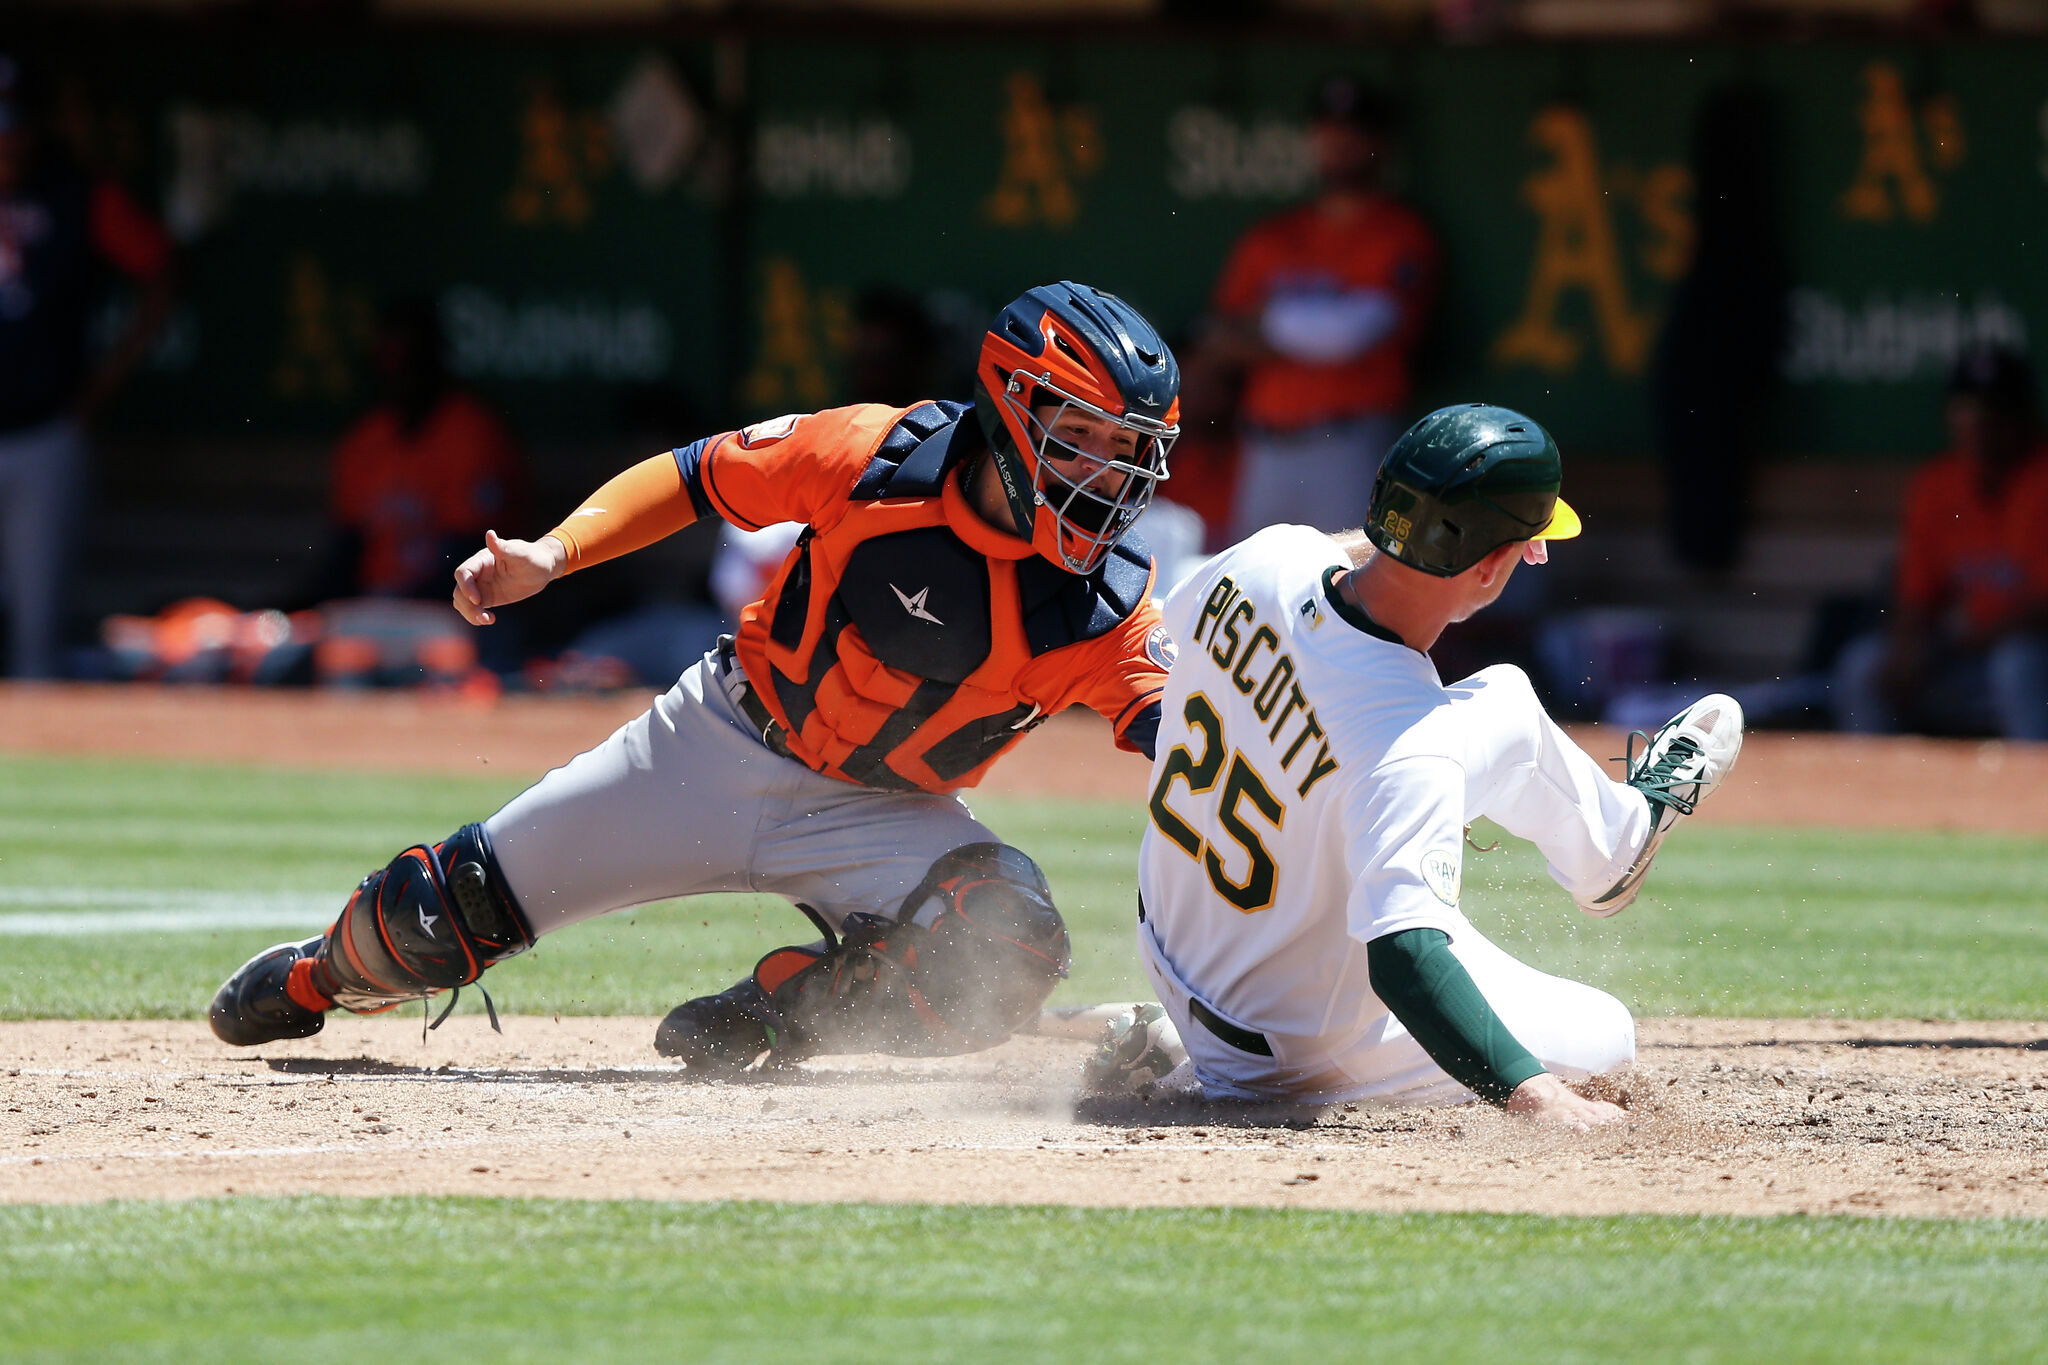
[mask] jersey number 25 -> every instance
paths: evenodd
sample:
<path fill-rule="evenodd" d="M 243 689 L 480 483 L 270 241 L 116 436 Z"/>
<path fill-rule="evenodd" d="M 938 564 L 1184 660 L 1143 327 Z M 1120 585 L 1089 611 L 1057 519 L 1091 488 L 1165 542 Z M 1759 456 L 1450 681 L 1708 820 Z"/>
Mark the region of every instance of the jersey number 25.
<path fill-rule="evenodd" d="M 1206 697 L 1196 692 L 1186 699 L 1182 715 L 1192 731 L 1199 733 L 1205 744 L 1198 759 L 1185 744 L 1175 746 L 1168 754 L 1148 803 L 1152 821 L 1162 834 L 1203 865 L 1218 896 L 1247 915 L 1269 908 L 1275 903 L 1277 870 L 1273 857 L 1240 808 L 1247 802 L 1277 830 L 1284 825 L 1285 807 L 1240 751 L 1228 750 L 1220 717 Z M 1249 866 L 1242 880 L 1232 880 L 1216 847 L 1167 804 L 1174 782 L 1184 780 L 1191 795 L 1201 796 L 1214 789 L 1221 774 L 1224 788 L 1216 801 L 1215 818 L 1229 838 L 1243 850 Z M 1229 755 L 1227 775 L 1224 770 L 1226 751 Z"/>

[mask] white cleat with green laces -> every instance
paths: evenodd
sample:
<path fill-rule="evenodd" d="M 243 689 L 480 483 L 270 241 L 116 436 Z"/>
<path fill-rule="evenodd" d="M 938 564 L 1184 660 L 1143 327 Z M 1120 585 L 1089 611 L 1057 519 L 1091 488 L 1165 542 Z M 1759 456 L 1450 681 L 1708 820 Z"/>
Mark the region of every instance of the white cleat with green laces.
<path fill-rule="evenodd" d="M 1740 704 L 1726 694 L 1711 694 L 1690 704 L 1651 736 L 1631 733 L 1625 762 L 1627 784 L 1641 791 L 1650 805 L 1651 828 L 1643 848 L 1623 877 L 1598 899 L 1577 901 L 1587 914 L 1602 918 L 1621 912 L 1634 901 L 1658 849 L 1671 828 L 1717 788 L 1733 766 L 1742 748 L 1744 719 Z"/>

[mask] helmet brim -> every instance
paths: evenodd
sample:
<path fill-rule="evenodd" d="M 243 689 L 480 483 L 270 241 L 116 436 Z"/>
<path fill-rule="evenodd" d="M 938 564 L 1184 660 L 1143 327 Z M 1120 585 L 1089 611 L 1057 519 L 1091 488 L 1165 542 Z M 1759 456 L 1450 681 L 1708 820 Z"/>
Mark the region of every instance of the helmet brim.
<path fill-rule="evenodd" d="M 1530 538 L 1537 540 L 1560 540 L 1574 538 L 1580 535 L 1583 528 L 1580 515 L 1560 497 L 1555 502 L 1552 516 L 1541 532 Z"/>

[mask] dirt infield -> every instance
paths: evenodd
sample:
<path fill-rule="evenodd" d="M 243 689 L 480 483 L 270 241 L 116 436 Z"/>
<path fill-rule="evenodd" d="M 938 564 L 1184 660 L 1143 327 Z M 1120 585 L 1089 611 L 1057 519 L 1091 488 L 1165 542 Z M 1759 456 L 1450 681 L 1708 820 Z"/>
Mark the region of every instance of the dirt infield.
<path fill-rule="evenodd" d="M 698 1084 L 651 1053 L 652 1019 L 508 1018 L 503 1039 L 466 1015 L 423 1045 L 416 1020 L 336 1018 L 319 1038 L 239 1053 L 216 1044 L 199 1023 L 0 1023 L 0 1201 L 31 1202 L 296 1192 L 1137 1205 L 1167 1204 L 1548 1212 L 1856 1213 L 2048 1216 L 2048 1024 L 1654 1019 L 1643 1022 L 1641 1064 L 1623 1083 L 1629 1123 L 1581 1138 L 1536 1130 L 1489 1109 L 1277 1111 L 1078 1102 L 1073 1090 L 1085 1044 L 1031 1036 L 974 1058 L 837 1058 L 772 1082 Z M 420 696 L 0 686 L 0 749 L 532 777 L 599 739 L 646 704 L 645 695 L 576 701 L 512 699 L 486 709 Z M 1769 735 L 1752 736 L 1739 770 L 1700 818 L 1728 822 L 2048 832 L 2048 747 Z M 1147 765 L 1111 750 L 1099 720 L 1065 716 L 1039 730 L 987 785 L 986 791 L 1141 799 Z M 1619 735 L 1580 732 L 1596 755 L 1620 752 Z"/>
<path fill-rule="evenodd" d="M 339 694 L 237 689 L 0 684 L 0 751 L 148 756 L 376 771 L 536 776 L 600 740 L 652 699 L 640 693 L 588 699 L 512 697 L 485 707 L 416 693 Z M 1738 770 L 1698 818 L 1707 822 L 2003 831 L 2048 834 L 2048 745 L 1764 733 L 1750 736 Z M 1067 712 L 1042 727 L 994 769 L 982 792 L 1136 799 L 1145 793 L 1149 767 L 1143 758 L 1113 750 L 1104 723 L 1089 713 Z M 1603 758 L 1623 752 L 1624 736 L 1589 726 L 1573 733 L 1589 751 Z"/>
<path fill-rule="evenodd" d="M 1585 1137 L 1539 1131 L 1490 1109 L 1286 1111 L 1081 1103 L 1073 1088 L 1084 1044 L 1028 1037 L 977 1057 L 931 1060 L 840 1058 L 777 1082 L 695 1084 L 651 1053 L 652 1019 L 508 1019 L 503 1039 L 466 1015 L 422 1045 L 417 1020 L 336 1019 L 319 1038 L 234 1053 L 191 1023 L 0 1024 L 0 1201 L 43 1202 L 252 1193 L 439 1194 L 1100 1205 L 1213 1205 L 1592 1213 L 2048 1215 L 2048 1025 L 1869 1021 L 1646 1021 L 1640 1067 L 1622 1083 L 1632 1120 Z"/>

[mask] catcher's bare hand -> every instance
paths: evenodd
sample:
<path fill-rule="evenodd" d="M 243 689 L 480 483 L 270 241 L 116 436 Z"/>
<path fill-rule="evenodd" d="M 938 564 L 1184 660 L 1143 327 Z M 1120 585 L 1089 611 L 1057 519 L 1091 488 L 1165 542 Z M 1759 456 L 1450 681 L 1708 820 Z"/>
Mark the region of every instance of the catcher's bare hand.
<path fill-rule="evenodd" d="M 485 546 L 467 559 L 454 571 L 455 587 L 452 599 L 455 609 L 472 625 L 491 625 L 497 618 L 492 608 L 520 601 L 536 594 L 561 573 L 567 558 L 566 548 L 551 535 L 536 541 L 498 538 L 494 530 L 486 530 Z"/>
<path fill-rule="evenodd" d="M 1553 1074 L 1545 1072 L 1530 1078 L 1517 1087 L 1504 1105 L 1508 1111 L 1542 1124 L 1562 1127 L 1581 1132 L 1626 1118 L 1626 1111 L 1610 1102 L 1585 1098 L 1579 1095 Z"/>

